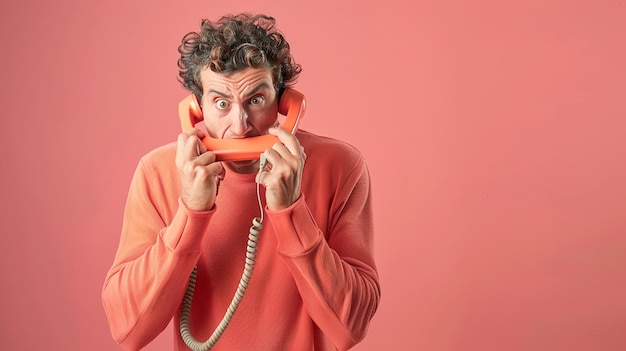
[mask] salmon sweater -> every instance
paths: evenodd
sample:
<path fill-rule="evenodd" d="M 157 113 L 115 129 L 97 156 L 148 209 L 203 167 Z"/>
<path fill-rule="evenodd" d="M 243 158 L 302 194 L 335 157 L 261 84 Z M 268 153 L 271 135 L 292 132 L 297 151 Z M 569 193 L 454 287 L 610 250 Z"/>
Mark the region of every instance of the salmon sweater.
<path fill-rule="evenodd" d="M 302 179 L 301 198 L 290 207 L 279 211 L 270 211 L 265 205 L 264 191 L 261 186 L 261 197 L 264 210 L 264 227 L 260 235 L 255 267 L 245 296 L 228 327 L 212 350 L 347 350 L 363 339 L 379 302 L 380 290 L 373 252 L 373 223 L 369 173 L 362 155 L 353 147 L 343 142 L 299 130 L 297 136 L 307 155 Z M 153 150 L 141 159 L 133 177 L 125 209 L 119 246 L 113 263 L 106 277 L 102 294 L 103 303 L 113 338 L 127 350 L 140 350 L 161 333 L 173 317 L 175 322 L 175 350 L 188 350 L 180 335 L 178 326 L 182 301 L 192 269 L 197 265 L 198 272 L 190 319 L 191 332 L 200 342 L 208 339 L 223 316 L 235 292 L 243 271 L 249 230 L 254 217 L 260 217 L 255 174 L 239 174 L 228 170 L 220 184 L 214 208 L 205 212 L 195 212 L 188 209 L 180 199 L 180 183 L 175 161 L 175 142 Z"/>

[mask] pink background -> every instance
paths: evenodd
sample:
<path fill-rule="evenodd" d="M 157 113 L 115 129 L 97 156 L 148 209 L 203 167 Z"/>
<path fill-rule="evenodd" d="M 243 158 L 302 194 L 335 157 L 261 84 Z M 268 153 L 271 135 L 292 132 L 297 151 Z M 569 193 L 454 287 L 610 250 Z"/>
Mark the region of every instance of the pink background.
<path fill-rule="evenodd" d="M 100 303 L 100 289 L 116 248 L 129 181 L 140 155 L 177 137 L 176 105 L 186 95 L 176 80 L 177 47 L 183 34 L 197 28 L 201 18 L 245 10 L 275 15 L 304 70 L 297 88 L 307 95 L 309 106 L 302 128 L 345 140 L 360 148 L 369 162 L 375 196 L 376 252 L 382 284 L 382 301 L 367 338 L 354 350 L 626 350 L 626 102 L 626 3 L 622 1 L 460 1 L 291 1 L 239 1 L 227 6 L 225 1 L 39 1 L 25 0 L 0 4 L 2 189 L 0 277 L 0 350 L 35 348 L 55 350 L 115 350 Z M 146 350 L 167 350 L 172 345 L 169 331 L 154 341 Z"/>

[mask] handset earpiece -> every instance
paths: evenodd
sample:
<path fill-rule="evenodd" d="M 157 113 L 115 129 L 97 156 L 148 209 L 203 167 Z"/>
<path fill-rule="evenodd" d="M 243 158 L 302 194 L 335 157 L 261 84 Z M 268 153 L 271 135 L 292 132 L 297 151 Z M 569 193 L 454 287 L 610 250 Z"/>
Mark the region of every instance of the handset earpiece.
<path fill-rule="evenodd" d="M 198 122 L 202 121 L 204 119 L 202 110 L 201 105 L 199 101 L 197 96 L 194 94 L 192 94 L 193 98 L 191 99 L 189 109 L 191 117 L 192 117 Z"/>
<path fill-rule="evenodd" d="M 202 111 L 201 106 L 196 95 L 194 94 L 190 94 L 184 99 L 179 103 L 179 116 L 181 124 L 182 130 L 185 132 L 194 128 L 196 124 L 202 121 L 204 117 Z"/>

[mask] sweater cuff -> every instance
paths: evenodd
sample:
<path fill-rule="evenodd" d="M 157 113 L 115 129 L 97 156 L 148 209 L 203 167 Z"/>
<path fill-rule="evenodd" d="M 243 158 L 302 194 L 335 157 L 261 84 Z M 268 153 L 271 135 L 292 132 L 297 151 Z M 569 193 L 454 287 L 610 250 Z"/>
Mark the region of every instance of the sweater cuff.
<path fill-rule="evenodd" d="M 274 211 L 265 208 L 274 230 L 278 243 L 278 251 L 283 254 L 289 256 L 298 256 L 306 253 L 316 246 L 322 237 L 321 233 L 304 199 L 304 194 L 291 206 L 285 209 Z"/>
<path fill-rule="evenodd" d="M 215 211 L 215 207 L 208 211 L 195 211 L 188 209 L 181 199 L 178 200 L 179 207 L 168 229 L 163 234 L 163 240 L 168 248 L 172 251 L 178 253 L 186 253 L 200 251 L 200 245 L 208 226 L 210 219 Z"/>

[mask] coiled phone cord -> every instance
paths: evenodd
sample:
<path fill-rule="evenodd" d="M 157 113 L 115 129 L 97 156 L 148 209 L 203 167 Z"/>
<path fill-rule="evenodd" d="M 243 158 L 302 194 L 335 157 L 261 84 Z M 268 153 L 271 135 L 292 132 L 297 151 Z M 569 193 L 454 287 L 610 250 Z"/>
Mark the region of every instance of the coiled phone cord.
<path fill-rule="evenodd" d="M 260 185 L 257 183 L 257 198 L 260 210 L 260 217 L 255 217 L 252 222 L 248 237 L 244 270 L 237 289 L 223 318 L 209 339 L 204 342 L 199 341 L 192 336 L 190 329 L 190 321 L 191 307 L 197 276 L 197 264 L 194 268 L 189 278 L 188 285 L 183 299 L 179 326 L 182 339 L 189 348 L 195 351 L 207 351 L 213 348 L 226 329 L 238 307 L 244 295 L 251 277 L 255 262 L 259 236 L 263 227 L 263 209 L 260 194 Z M 262 155 L 261 159 L 259 172 L 265 167 L 265 159 Z"/>

